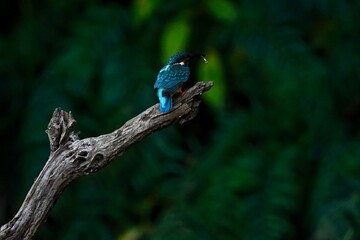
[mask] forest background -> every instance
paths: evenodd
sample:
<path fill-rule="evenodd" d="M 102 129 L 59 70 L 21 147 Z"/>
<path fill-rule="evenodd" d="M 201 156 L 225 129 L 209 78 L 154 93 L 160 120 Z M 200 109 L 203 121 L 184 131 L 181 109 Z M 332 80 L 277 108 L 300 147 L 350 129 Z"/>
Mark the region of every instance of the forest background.
<path fill-rule="evenodd" d="M 48 158 L 49 146 L 45 130 L 55 107 L 72 111 L 82 138 L 110 132 L 158 101 L 152 88 L 158 72 L 172 54 L 178 51 L 206 53 L 209 63 L 192 63 L 190 83 L 213 80 L 216 85 L 203 96 L 203 103 L 196 118 L 182 126 L 174 126 L 151 135 L 99 172 L 79 179 L 66 189 L 48 218 L 36 235 L 36 239 L 114 239 L 125 240 L 148 239 L 355 239 L 360 236 L 360 34 L 360 1 L 343 0 L 255 1 L 208 0 L 204 1 L 172 0 L 101 1 L 97 0 L 51 1 L 0 1 L 0 128 L 1 134 L 0 189 L 0 226 L 15 215 L 31 185 Z"/>

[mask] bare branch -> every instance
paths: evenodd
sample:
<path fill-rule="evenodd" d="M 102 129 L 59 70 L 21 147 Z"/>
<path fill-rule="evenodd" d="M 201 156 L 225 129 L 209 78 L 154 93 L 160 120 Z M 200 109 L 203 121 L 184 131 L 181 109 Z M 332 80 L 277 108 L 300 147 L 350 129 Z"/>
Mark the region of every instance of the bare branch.
<path fill-rule="evenodd" d="M 67 113 L 59 108 L 55 109 L 46 131 L 48 135 L 50 143 L 50 157 L 29 191 L 22 205 L 14 218 L 0 228 L 0 239 L 7 239 L 11 240 L 24 239 L 31 239 L 41 224 L 46 218 L 67 185 L 75 179 L 83 175 L 95 172 L 109 164 L 113 159 L 120 156 L 128 149 L 136 143 L 153 132 L 159 130 L 177 122 L 181 124 L 192 119 L 196 116 L 200 102 L 199 96 L 213 86 L 213 82 L 199 82 L 189 89 L 185 95 L 180 97 L 176 100 L 173 110 L 165 114 L 159 112 L 159 105 L 157 104 L 149 108 L 137 116 L 127 122 L 120 128 L 111 133 L 95 137 L 88 138 L 80 140 L 77 135 L 68 130 L 76 124 L 75 120 L 72 116 L 71 112 Z"/>

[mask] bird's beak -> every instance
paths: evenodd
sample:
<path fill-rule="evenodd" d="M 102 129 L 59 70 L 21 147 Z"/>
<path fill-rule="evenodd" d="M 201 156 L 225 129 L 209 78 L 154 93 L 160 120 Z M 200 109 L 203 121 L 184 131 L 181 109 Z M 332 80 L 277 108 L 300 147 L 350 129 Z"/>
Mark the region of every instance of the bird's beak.
<path fill-rule="evenodd" d="M 203 59 L 205 62 L 206 63 L 208 63 L 207 59 L 205 58 L 205 54 L 200 54 L 199 57 Z"/>
<path fill-rule="evenodd" d="M 205 54 L 190 54 L 189 58 L 187 60 L 195 59 L 200 58 L 201 58 L 206 62 L 204 63 L 208 63 L 207 59 L 205 58 Z"/>
<path fill-rule="evenodd" d="M 205 61 L 203 62 L 207 63 L 207 59 L 205 58 L 205 54 L 201 54 L 200 57 Z"/>

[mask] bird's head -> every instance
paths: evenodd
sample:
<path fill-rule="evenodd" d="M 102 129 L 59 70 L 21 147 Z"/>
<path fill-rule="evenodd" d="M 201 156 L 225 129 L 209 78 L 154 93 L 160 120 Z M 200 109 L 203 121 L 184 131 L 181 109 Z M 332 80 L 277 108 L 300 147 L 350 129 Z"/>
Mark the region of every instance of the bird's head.
<path fill-rule="evenodd" d="M 169 58 L 168 64 L 171 65 L 175 64 L 188 65 L 189 61 L 193 59 L 202 58 L 207 64 L 207 61 L 205 57 L 205 54 L 195 54 L 184 52 L 178 52 Z"/>

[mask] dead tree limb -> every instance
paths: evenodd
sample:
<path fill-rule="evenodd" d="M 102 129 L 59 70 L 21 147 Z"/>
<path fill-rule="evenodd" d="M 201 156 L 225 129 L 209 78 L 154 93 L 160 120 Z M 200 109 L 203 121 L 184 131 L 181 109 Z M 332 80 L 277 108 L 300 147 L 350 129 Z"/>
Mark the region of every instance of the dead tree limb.
<path fill-rule="evenodd" d="M 75 133 L 70 131 L 70 128 L 74 126 L 76 122 L 71 113 L 67 113 L 59 108 L 55 109 L 46 131 L 48 135 L 50 143 L 50 156 L 44 167 L 30 189 L 21 207 L 13 219 L 0 228 L 0 239 L 14 240 L 23 239 L 31 239 L 41 224 L 47 217 L 51 209 L 61 195 L 66 186 L 78 177 L 95 172 L 109 164 L 113 159 L 120 156 L 137 142 L 154 132 L 177 122 L 181 124 L 192 119 L 196 116 L 200 102 L 199 96 L 213 86 L 213 82 L 199 82 L 189 89 L 185 95 L 178 98 L 175 102 L 174 109 L 165 114 L 158 112 L 159 105 L 157 104 L 149 108 L 137 116 L 127 122 L 120 128 L 111 133 L 95 137 L 80 139 Z"/>

